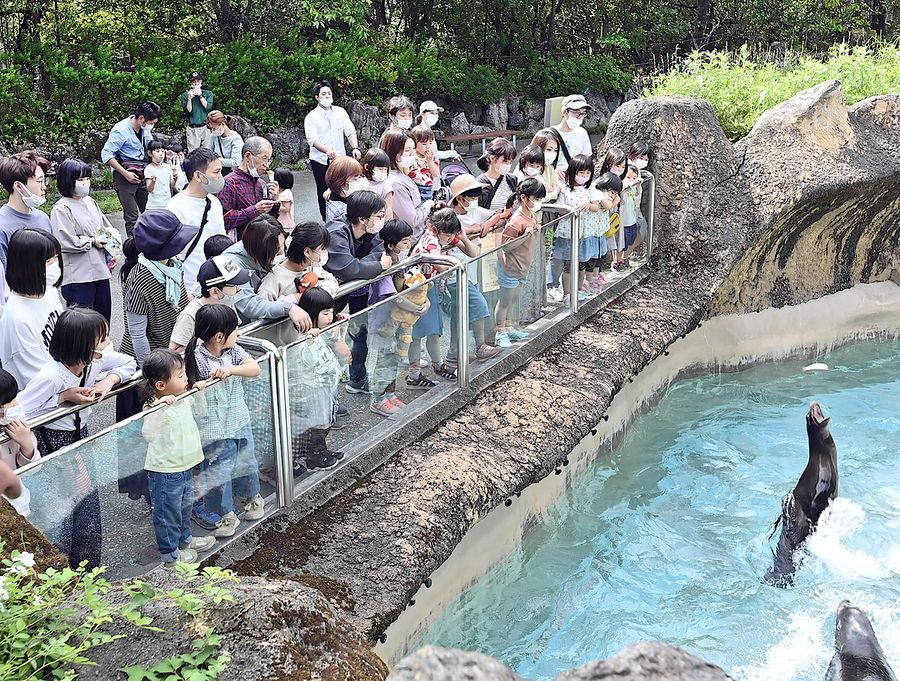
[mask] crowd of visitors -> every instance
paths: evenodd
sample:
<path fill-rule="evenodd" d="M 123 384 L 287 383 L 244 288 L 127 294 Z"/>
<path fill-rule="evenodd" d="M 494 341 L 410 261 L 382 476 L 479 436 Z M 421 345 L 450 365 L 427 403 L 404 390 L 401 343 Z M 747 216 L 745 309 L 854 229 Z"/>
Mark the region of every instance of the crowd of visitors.
<path fill-rule="evenodd" d="M 348 113 L 335 104 L 332 86 L 322 81 L 313 88 L 317 106 L 304 120 L 320 217 L 295 218 L 292 171 L 273 166 L 273 146 L 263 137 L 240 138 L 195 71 L 180 101 L 187 122 L 187 150 L 155 141 L 152 130 L 163 111 L 148 101 L 113 126 L 99 159 L 113 170 L 114 187 L 123 206 L 126 235 L 114 228 L 91 195 L 91 167 L 81 160 L 65 160 L 55 171 L 60 198 L 47 216 L 39 207 L 46 202 L 48 162 L 31 150 L 0 159 L 0 181 L 10 198 L 0 209 L 0 365 L 0 424 L 10 441 L 0 449 L 0 463 L 15 469 L 78 441 L 90 433 L 90 406 L 141 369 L 146 385 L 116 394 L 116 419 L 123 420 L 149 409 L 141 427 L 144 449 L 127 444 L 119 450 L 119 491 L 150 505 L 160 559 L 166 564 L 189 561 L 264 512 L 251 418 L 243 381 L 260 375 L 260 365 L 239 345 L 239 324 L 286 318 L 310 338 L 289 368 L 296 475 L 335 467 L 344 454 L 329 447 L 329 432 L 346 424 L 348 413 L 336 390 L 346 371 L 345 392 L 368 396 L 371 413 L 388 418 L 406 408 L 403 396 L 456 379 L 458 357 L 473 347 L 472 361 L 489 360 L 528 337 L 518 301 L 531 281 L 550 288 L 557 303 L 600 291 L 604 264 L 623 269 L 641 240 L 641 173 L 652 151 L 644 142 L 595 160 L 583 121 L 590 106 L 579 94 L 564 99 L 561 124 L 539 131 L 521 152 L 505 139 L 495 138 L 478 161 L 479 175 L 468 174 L 456 152 L 438 150 L 433 130 L 443 109 L 429 99 L 418 107 L 401 95 L 387 102 L 390 124 L 376 147 L 363 152 Z M 63 520 L 57 542 L 73 562 L 100 563 L 101 504 L 89 461 L 74 453 L 59 486 L 78 498 Z M 413 267 L 400 265 L 407 257 L 443 255 L 467 262 L 469 327 L 475 342 L 457 336 L 456 280 L 441 276 L 454 261 L 426 258 Z M 542 248 L 543 204 L 560 202 L 582 211 L 578 244 L 566 220 L 555 224 L 547 274 L 534 265 Z M 31 430 L 24 422 L 71 404 L 86 408 Z M 123 319 L 112 319 L 111 276 L 121 277 Z M 570 291 L 572 253 L 578 248 L 579 290 Z M 372 280 L 348 295 L 336 297 L 342 282 Z M 471 262 L 490 247 L 506 244 L 490 262 Z M 112 348 L 110 324 L 123 325 L 121 348 Z M 441 161 L 452 161 L 458 172 L 441 176 Z M 194 537 L 193 524 L 209 533 Z"/>

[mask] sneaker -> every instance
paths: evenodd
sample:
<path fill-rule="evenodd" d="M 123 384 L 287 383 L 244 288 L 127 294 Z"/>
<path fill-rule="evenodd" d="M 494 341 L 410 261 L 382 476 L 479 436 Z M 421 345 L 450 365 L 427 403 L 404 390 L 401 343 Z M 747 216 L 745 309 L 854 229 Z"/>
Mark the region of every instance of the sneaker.
<path fill-rule="evenodd" d="M 479 360 L 488 360 L 496 356 L 502 352 L 502 348 L 486 344 L 482 344 L 476 351 L 476 358 Z"/>
<path fill-rule="evenodd" d="M 300 462 L 294 462 L 292 466 L 292 473 L 295 479 L 305 474 L 307 470 L 304 464 Z"/>
<path fill-rule="evenodd" d="M 335 413 L 338 418 L 345 418 L 349 417 L 349 411 L 346 405 L 338 400 L 337 408 Z"/>
<path fill-rule="evenodd" d="M 181 551 L 188 549 L 198 552 L 210 549 L 216 542 L 215 536 L 195 536 Z"/>
<path fill-rule="evenodd" d="M 596 280 L 598 287 L 602 287 L 608 283 L 604 276 L 602 275 L 598 275 L 598 279 Z"/>
<path fill-rule="evenodd" d="M 333 420 L 330 428 L 336 430 L 340 430 L 345 428 L 348 424 L 348 419 L 338 417 Z"/>
<path fill-rule="evenodd" d="M 329 451 L 328 454 L 336 460 L 339 461 L 344 458 L 345 454 L 341 451 Z"/>
<path fill-rule="evenodd" d="M 518 329 L 510 329 L 507 333 L 508 338 L 512 341 L 515 342 L 523 341 L 529 338 L 531 334 L 528 332 Z"/>
<path fill-rule="evenodd" d="M 570 294 L 565 294 L 561 303 L 562 307 L 568 307 L 571 305 Z M 579 299 L 581 299 L 580 295 L 580 291 L 579 294 Z"/>
<path fill-rule="evenodd" d="M 427 390 L 435 387 L 437 383 L 427 378 L 424 374 L 420 374 L 418 378 L 412 378 L 407 375 L 405 382 L 408 389 L 417 390 Z"/>
<path fill-rule="evenodd" d="M 509 337 L 506 333 L 498 333 L 495 340 L 496 342 L 496 346 L 502 348 L 508 348 L 512 347 L 512 343 Z"/>
<path fill-rule="evenodd" d="M 360 383 L 356 383 L 351 381 L 346 384 L 345 389 L 347 393 L 356 394 L 372 394 L 367 380 L 365 380 Z"/>
<path fill-rule="evenodd" d="M 174 568 L 178 563 L 194 564 L 199 562 L 197 552 L 189 548 L 184 549 L 180 549 L 178 558 L 173 561 L 164 561 L 164 566 L 168 568 Z"/>
<path fill-rule="evenodd" d="M 389 417 L 397 413 L 398 409 L 389 399 L 385 399 L 378 402 L 372 402 L 370 405 L 370 411 L 380 416 Z"/>
<path fill-rule="evenodd" d="M 564 294 L 561 288 L 549 288 L 547 291 L 547 301 L 558 303 L 562 301 Z"/>
<path fill-rule="evenodd" d="M 245 520 L 258 520 L 262 518 L 265 510 L 264 508 L 265 504 L 263 499 L 260 495 L 256 495 L 247 501 L 244 507 L 245 511 L 244 516 Z"/>
<path fill-rule="evenodd" d="M 222 517 L 218 514 L 207 510 L 201 501 L 193 505 L 192 514 L 192 519 L 195 524 L 202 529 L 212 531 L 216 529 Z"/>
<path fill-rule="evenodd" d="M 339 461 L 329 452 L 326 451 L 321 453 L 308 456 L 306 464 L 309 471 L 321 471 L 330 470 L 336 467 Z"/>
<path fill-rule="evenodd" d="M 579 290 L 577 296 L 578 296 L 578 300 L 581 301 L 588 299 L 590 296 L 589 292 Z"/>
<path fill-rule="evenodd" d="M 218 524 L 213 534 L 214 537 L 230 537 L 234 535 L 237 527 L 240 525 L 240 521 L 234 512 L 224 514 Z"/>
<path fill-rule="evenodd" d="M 394 396 L 389 399 L 390 403 L 394 405 L 398 410 L 406 406 L 406 403 L 405 403 L 397 397 Z"/>

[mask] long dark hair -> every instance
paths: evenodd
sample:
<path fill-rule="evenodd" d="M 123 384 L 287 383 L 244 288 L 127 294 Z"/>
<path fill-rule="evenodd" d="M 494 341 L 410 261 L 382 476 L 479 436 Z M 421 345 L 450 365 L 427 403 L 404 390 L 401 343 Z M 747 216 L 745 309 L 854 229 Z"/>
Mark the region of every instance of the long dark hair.
<path fill-rule="evenodd" d="M 330 293 L 321 287 L 314 287 L 306 290 L 300 298 L 298 306 L 308 313 L 314 327 L 318 329 L 318 317 L 321 312 L 325 310 L 334 308 L 335 304 L 334 300 Z"/>
<path fill-rule="evenodd" d="M 137 265 L 139 254 L 133 238 L 127 238 L 123 244 L 122 249 L 125 260 L 120 271 L 120 277 L 123 284 L 127 281 L 129 275 L 133 268 Z"/>
<path fill-rule="evenodd" d="M 242 237 L 242 242 L 247 255 L 258 264 L 261 269 L 267 272 L 271 272 L 278 249 L 279 239 L 284 233 L 283 227 L 274 216 L 266 214 L 256 218 L 246 225 Z"/>
<path fill-rule="evenodd" d="M 195 319 L 195 335 L 189 342 L 185 350 L 185 364 L 189 385 L 208 378 L 200 374 L 196 358 L 196 351 L 198 339 L 205 342 L 211 339 L 217 334 L 222 333 L 226 338 L 237 329 L 239 322 L 236 312 L 229 306 L 218 304 L 209 304 L 199 307 Z"/>

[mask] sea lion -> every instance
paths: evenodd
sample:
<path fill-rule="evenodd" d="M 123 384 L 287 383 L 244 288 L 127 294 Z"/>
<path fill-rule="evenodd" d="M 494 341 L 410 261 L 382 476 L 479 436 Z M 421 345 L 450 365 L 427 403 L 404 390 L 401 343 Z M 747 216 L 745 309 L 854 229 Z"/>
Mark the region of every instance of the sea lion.
<path fill-rule="evenodd" d="M 860 609 L 853 606 L 846 600 L 838 605 L 834 645 L 835 653 L 826 672 L 825 681 L 896 681 L 896 677 L 887 662 L 867 615 Z"/>
<path fill-rule="evenodd" d="M 782 514 L 773 527 L 771 537 L 781 523 L 782 529 L 774 555 L 774 566 L 766 573 L 765 578 L 768 583 L 780 587 L 790 586 L 793 581 L 793 574 L 796 568 L 793 557 L 795 551 L 814 530 L 821 515 L 827 506 L 838 494 L 839 480 L 837 462 L 837 450 L 828 426 L 830 419 L 826 418 L 818 402 L 813 401 L 806 417 L 809 451 L 808 463 L 793 491 L 782 499 Z"/>

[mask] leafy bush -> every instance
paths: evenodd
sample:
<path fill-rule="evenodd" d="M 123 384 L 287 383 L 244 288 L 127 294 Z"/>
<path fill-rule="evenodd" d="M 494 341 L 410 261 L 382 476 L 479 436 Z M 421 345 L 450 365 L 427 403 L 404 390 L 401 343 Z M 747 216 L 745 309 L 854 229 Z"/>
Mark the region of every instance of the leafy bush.
<path fill-rule="evenodd" d="M 678 67 L 656 78 L 647 95 L 685 95 L 706 99 L 716 112 L 723 129 L 731 139 L 738 139 L 748 133 L 760 114 L 798 93 L 823 81 L 836 78 L 842 82 L 847 103 L 852 104 L 874 95 L 900 92 L 900 45 L 885 43 L 874 48 L 858 47 L 851 48 L 844 44 L 834 46 L 824 60 L 789 52 L 781 62 L 755 59 L 746 45 L 737 53 L 719 52 L 693 53 Z"/>
<path fill-rule="evenodd" d="M 542 99 L 589 89 L 601 94 L 626 91 L 632 82 L 632 75 L 622 68 L 610 57 L 603 55 L 584 55 L 547 60 L 517 71 L 520 81 L 518 90 L 536 99 Z"/>

